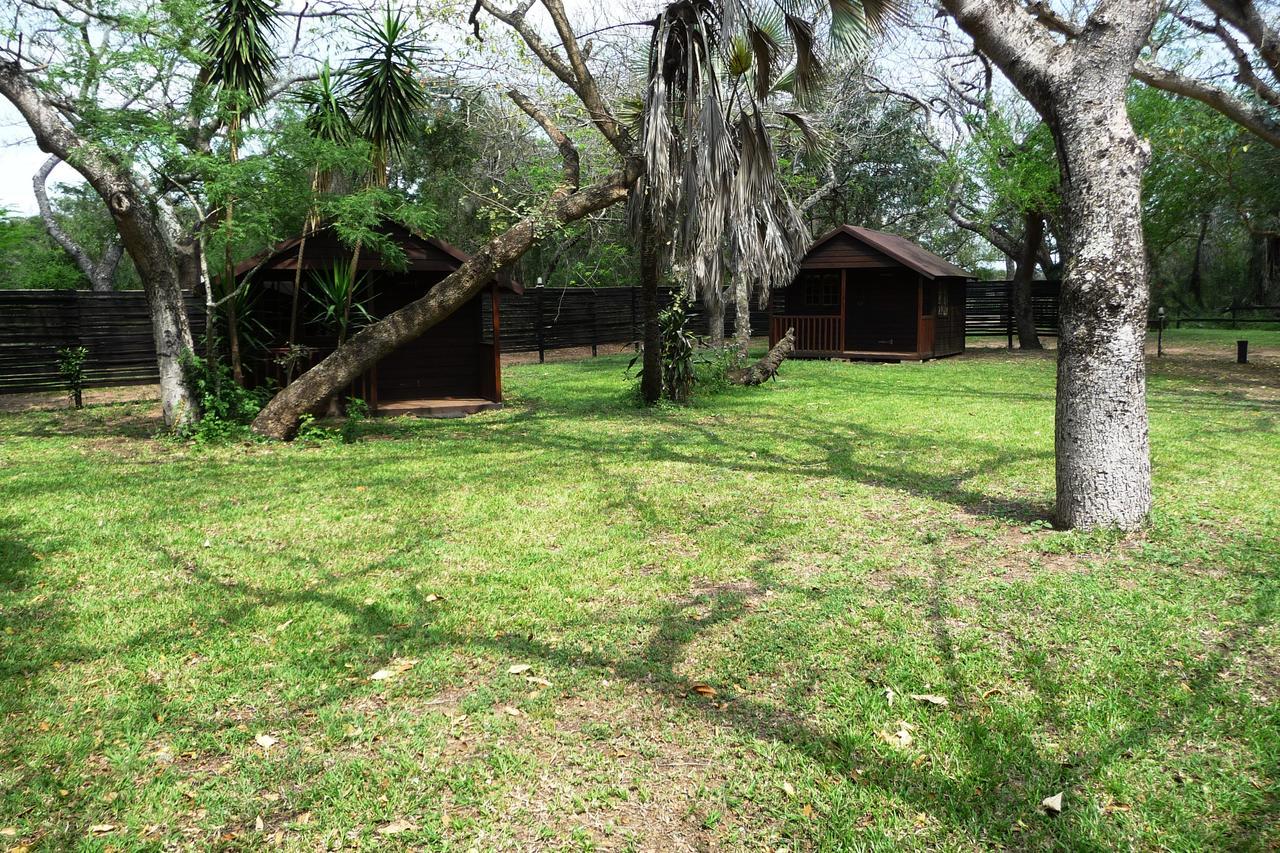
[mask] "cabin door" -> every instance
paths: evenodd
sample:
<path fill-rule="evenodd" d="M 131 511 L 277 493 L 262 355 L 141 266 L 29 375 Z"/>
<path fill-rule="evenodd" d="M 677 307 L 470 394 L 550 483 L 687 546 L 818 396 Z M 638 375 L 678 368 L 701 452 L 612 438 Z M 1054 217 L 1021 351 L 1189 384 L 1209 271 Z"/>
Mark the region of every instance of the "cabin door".
<path fill-rule="evenodd" d="M 916 351 L 917 319 L 919 292 L 915 276 L 896 271 L 877 272 L 850 270 L 847 276 L 845 349 L 851 352 L 895 352 L 907 353 Z"/>

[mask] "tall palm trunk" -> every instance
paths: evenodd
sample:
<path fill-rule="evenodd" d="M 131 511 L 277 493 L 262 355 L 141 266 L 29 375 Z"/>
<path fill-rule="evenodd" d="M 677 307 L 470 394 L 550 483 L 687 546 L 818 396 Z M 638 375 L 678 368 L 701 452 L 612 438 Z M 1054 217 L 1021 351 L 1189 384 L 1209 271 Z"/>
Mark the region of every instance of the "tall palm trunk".
<path fill-rule="evenodd" d="M 735 309 L 735 345 L 739 358 L 744 359 L 748 357 L 751 337 L 750 316 L 750 301 L 751 289 L 746 276 L 739 274 L 734 277 L 733 290 L 733 298 Z"/>
<path fill-rule="evenodd" d="M 658 293 L 659 277 L 659 263 L 658 238 L 651 220 L 646 217 L 641 227 L 640 252 L 640 276 L 643 331 L 641 387 L 641 399 L 647 406 L 657 403 L 662 393 L 662 387 Z"/>
<path fill-rule="evenodd" d="M 234 197 L 229 193 L 226 201 L 224 223 L 224 269 L 223 282 L 226 289 L 227 307 L 228 337 L 233 380 L 239 385 L 243 385 L 243 376 L 238 329 L 238 321 L 236 300 L 233 295 L 237 286 L 234 273 L 233 238 L 234 212 Z M 232 118 L 229 128 L 229 153 L 230 163 L 234 166 L 238 160 L 238 135 L 240 124 L 240 114 L 238 109 Z"/>

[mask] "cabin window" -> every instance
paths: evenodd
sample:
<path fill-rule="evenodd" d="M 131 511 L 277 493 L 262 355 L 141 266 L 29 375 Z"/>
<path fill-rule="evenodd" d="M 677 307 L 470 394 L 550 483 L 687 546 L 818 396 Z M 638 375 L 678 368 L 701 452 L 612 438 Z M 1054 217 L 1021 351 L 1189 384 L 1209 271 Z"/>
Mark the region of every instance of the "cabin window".
<path fill-rule="evenodd" d="M 921 315 L 927 317 L 934 316 L 937 308 L 939 296 L 939 290 L 936 282 L 926 282 L 923 287 Z"/>
<path fill-rule="evenodd" d="M 936 317 L 948 317 L 950 313 L 949 298 L 949 288 L 945 287 L 940 287 L 937 292 Z"/>
<path fill-rule="evenodd" d="M 802 289 L 802 299 L 806 308 L 826 309 L 839 307 L 840 301 L 840 276 L 838 272 L 830 272 L 808 275 Z"/>

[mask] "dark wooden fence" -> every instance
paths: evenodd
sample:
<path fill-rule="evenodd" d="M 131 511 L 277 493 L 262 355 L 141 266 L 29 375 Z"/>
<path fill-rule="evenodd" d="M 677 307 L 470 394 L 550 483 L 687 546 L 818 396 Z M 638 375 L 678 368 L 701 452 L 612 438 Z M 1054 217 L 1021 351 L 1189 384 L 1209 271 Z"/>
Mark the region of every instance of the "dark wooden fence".
<path fill-rule="evenodd" d="M 538 352 L 541 358 L 547 350 L 591 346 L 594 355 L 601 344 L 621 344 L 640 340 L 643 310 L 638 289 L 632 287 L 562 288 L 530 287 L 521 295 L 502 293 L 500 301 L 500 329 L 503 352 Z M 693 331 L 705 335 L 709 330 L 709 314 L 700 303 L 694 303 L 691 311 Z M 768 326 L 768 313 L 752 307 L 751 328 L 764 334 Z M 660 306 L 668 306 L 677 291 L 672 288 L 661 288 L 659 295 Z M 726 306 L 726 336 L 734 332 L 733 306 Z M 489 308 L 486 304 L 484 328 L 489 329 Z"/>
<path fill-rule="evenodd" d="M 975 281 L 968 284 L 966 302 L 966 336 L 977 337 L 1008 337 L 1012 347 L 1012 340 L 1016 332 L 1012 309 L 1012 281 Z M 1031 288 L 1032 303 L 1037 333 L 1042 336 L 1056 336 L 1058 332 L 1060 281 L 1033 281 Z"/>
<path fill-rule="evenodd" d="M 96 294 L 85 291 L 0 291 L 0 393 L 48 390 L 62 387 L 57 365 L 58 348 L 81 345 L 90 350 L 85 367 L 90 387 L 157 382 L 155 354 L 145 298 L 141 292 Z M 630 287 L 600 288 L 530 288 L 522 295 L 504 293 L 501 299 L 502 350 L 509 352 L 538 352 L 566 348 L 630 343 L 639 339 L 642 310 L 638 289 Z M 968 336 L 1012 336 L 1009 281 L 971 282 L 966 302 Z M 1058 318 L 1058 282 L 1034 282 L 1032 293 L 1039 332 L 1044 335 L 1056 335 Z M 187 297 L 194 334 L 200 334 L 204 324 L 203 305 L 197 297 Z M 709 314 L 702 305 L 693 305 L 693 329 L 701 334 L 707 334 Z M 752 331 L 762 335 L 768 332 L 768 313 L 753 307 L 751 318 Z M 726 308 L 726 335 L 733 335 L 732 306 Z M 668 305 L 675 291 L 665 287 L 660 294 L 660 304 Z"/>
<path fill-rule="evenodd" d="M 48 390 L 65 387 L 58 370 L 58 350 L 63 347 L 84 346 L 89 351 L 85 364 L 86 384 L 91 387 L 154 383 L 158 381 L 156 356 L 145 295 L 139 291 L 98 294 L 86 291 L 0 290 L 0 394 Z M 188 297 L 187 304 L 194 334 L 202 334 L 204 319 L 203 304 L 197 297 Z"/>

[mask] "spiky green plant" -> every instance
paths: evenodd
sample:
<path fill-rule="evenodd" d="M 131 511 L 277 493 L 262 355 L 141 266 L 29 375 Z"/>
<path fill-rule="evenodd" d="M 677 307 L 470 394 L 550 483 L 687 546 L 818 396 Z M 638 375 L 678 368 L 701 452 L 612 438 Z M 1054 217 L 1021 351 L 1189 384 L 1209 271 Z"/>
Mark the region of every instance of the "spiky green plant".
<path fill-rule="evenodd" d="M 354 123 L 357 130 L 373 147 L 371 182 L 380 186 L 386 186 L 388 165 L 420 127 L 420 118 L 427 105 L 427 96 L 419 77 L 418 59 L 425 50 L 416 43 L 409 16 L 388 6 L 381 15 L 364 21 L 355 29 L 355 55 L 344 70 L 345 92 L 355 106 Z"/>
<path fill-rule="evenodd" d="M 215 0 L 208 9 L 211 27 L 201 46 L 208 58 L 205 68 L 208 85 L 225 101 L 230 113 L 228 124 L 229 160 L 234 164 L 238 159 L 239 136 L 242 121 L 265 103 L 278 60 L 273 43 L 279 25 L 275 5 L 267 0 Z M 234 200 L 229 194 L 224 205 L 224 256 L 223 289 L 228 293 L 235 287 L 233 253 Z M 227 303 L 229 335 L 233 378 L 238 383 L 243 382 L 235 298 Z"/>

